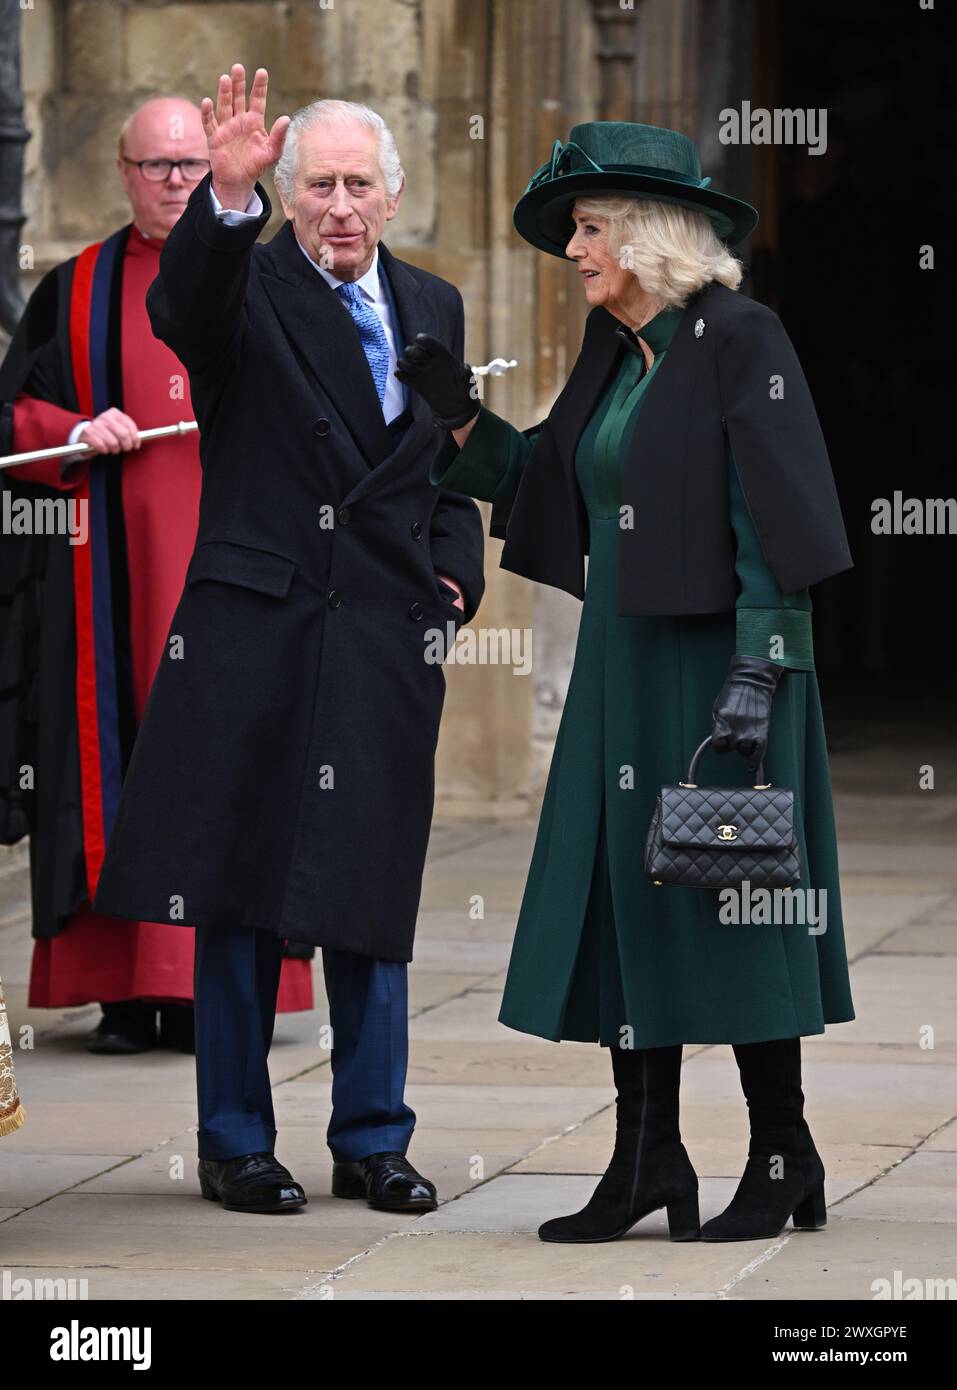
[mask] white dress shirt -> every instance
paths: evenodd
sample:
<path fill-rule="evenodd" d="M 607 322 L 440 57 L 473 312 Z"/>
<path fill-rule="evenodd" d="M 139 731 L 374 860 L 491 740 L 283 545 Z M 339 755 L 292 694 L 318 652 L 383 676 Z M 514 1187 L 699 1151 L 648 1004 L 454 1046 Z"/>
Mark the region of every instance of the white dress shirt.
<path fill-rule="evenodd" d="M 404 402 L 402 385 L 394 375 L 398 353 L 392 317 L 378 271 L 378 250 L 376 246 L 370 267 L 356 283 L 365 299 L 377 313 L 383 325 L 388 345 L 389 361 L 384 399 L 382 404 L 384 419 L 388 422 L 402 413 Z M 239 225 L 244 221 L 260 216 L 263 210 L 261 199 L 255 189 L 244 213 L 234 209 L 223 209 L 210 184 L 210 195 L 216 217 L 229 226 Z M 306 259 L 333 289 L 344 282 L 315 261 L 296 238 L 299 248 Z"/>

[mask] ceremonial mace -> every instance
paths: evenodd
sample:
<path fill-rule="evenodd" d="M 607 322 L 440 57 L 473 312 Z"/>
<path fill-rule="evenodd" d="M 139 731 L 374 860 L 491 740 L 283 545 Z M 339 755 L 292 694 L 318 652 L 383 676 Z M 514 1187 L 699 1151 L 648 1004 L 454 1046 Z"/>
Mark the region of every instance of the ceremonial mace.
<path fill-rule="evenodd" d="M 86 443 L 76 443 L 0 457 L 0 469 L 11 467 L 21 464 L 77 454 L 98 453 L 92 446 Z M 182 435 L 197 430 L 198 426 L 196 421 L 181 421 L 176 424 L 148 429 L 138 432 L 140 440 L 147 441 L 157 438 L 178 434 Z"/>

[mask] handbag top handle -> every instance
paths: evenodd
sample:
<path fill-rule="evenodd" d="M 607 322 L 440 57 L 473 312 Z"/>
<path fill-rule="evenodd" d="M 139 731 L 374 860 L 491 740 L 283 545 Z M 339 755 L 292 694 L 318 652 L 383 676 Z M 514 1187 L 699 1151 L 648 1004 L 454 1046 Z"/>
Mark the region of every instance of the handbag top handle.
<path fill-rule="evenodd" d="M 687 774 L 687 780 L 678 784 L 685 787 L 697 787 L 696 777 L 698 764 L 706 748 L 710 747 L 711 739 L 710 734 L 698 747 L 692 757 Z M 756 769 L 756 774 L 759 780 L 753 785 L 753 789 L 758 790 L 768 789 L 771 784 L 765 779 L 764 761 L 763 756 Z"/>

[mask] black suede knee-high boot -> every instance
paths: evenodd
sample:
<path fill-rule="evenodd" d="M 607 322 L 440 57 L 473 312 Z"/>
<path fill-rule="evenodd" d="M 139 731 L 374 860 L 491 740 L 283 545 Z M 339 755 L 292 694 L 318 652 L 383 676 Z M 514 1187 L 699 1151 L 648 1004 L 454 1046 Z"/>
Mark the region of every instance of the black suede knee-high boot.
<path fill-rule="evenodd" d="M 781 1232 L 792 1215 L 795 1229 L 820 1229 L 825 1225 L 824 1168 L 803 1115 L 804 1097 L 801 1084 L 800 1037 L 734 1046 L 742 1086 L 748 1105 L 751 1135 L 747 1165 L 732 1202 L 721 1215 L 705 1223 L 701 1230 L 702 1240 L 723 1241 L 772 1238 Z"/>
<path fill-rule="evenodd" d="M 586 1207 L 576 1214 L 547 1221 L 538 1229 L 542 1241 L 586 1243 L 608 1241 L 622 1236 L 640 1219 L 654 1211 L 667 1206 L 670 1238 L 675 1241 L 696 1240 L 699 1230 L 697 1178 L 680 1138 L 678 1119 L 682 1046 L 639 1050 L 611 1049 L 617 1096 L 617 1130 L 612 1160 Z"/>

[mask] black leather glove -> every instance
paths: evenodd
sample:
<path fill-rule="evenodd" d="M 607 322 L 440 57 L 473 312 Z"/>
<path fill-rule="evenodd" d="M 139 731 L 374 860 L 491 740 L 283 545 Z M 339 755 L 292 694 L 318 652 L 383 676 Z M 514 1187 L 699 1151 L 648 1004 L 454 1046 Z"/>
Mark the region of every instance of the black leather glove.
<path fill-rule="evenodd" d="M 773 696 L 785 669 L 768 659 L 735 654 L 731 659 L 726 680 L 714 703 L 711 746 L 721 753 L 734 750 L 751 761 L 751 767 L 757 767 L 766 752 Z"/>
<path fill-rule="evenodd" d="M 461 428 L 479 413 L 480 405 L 475 378 L 469 365 L 458 360 L 438 339 L 426 333 L 417 333 L 414 345 L 405 346 L 403 355 L 397 361 L 396 377 L 416 390 L 432 408 L 435 423 L 447 429 Z"/>

